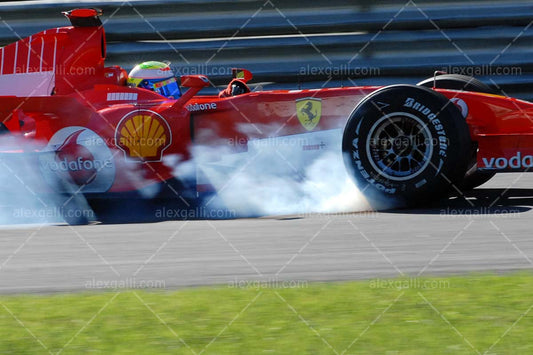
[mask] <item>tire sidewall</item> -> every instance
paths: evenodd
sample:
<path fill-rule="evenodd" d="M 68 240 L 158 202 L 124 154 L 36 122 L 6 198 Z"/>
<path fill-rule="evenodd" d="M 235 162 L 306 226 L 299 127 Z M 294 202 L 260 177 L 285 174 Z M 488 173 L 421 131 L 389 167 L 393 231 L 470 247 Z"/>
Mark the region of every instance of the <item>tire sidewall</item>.
<path fill-rule="evenodd" d="M 470 142 L 466 124 L 457 108 L 445 97 L 429 89 L 408 85 L 398 85 L 383 88 L 373 93 L 366 98 L 354 109 L 346 126 L 343 137 L 343 151 L 347 168 L 352 174 L 358 187 L 368 194 L 381 196 L 387 199 L 395 199 L 399 202 L 406 203 L 419 201 L 446 191 L 449 186 L 464 176 L 467 161 L 465 153 Z M 369 142 L 375 138 L 376 126 L 385 120 L 403 116 L 407 120 L 413 119 L 421 124 L 429 135 L 426 139 L 431 151 L 421 169 L 407 177 L 389 176 L 376 166 L 375 142 Z"/>

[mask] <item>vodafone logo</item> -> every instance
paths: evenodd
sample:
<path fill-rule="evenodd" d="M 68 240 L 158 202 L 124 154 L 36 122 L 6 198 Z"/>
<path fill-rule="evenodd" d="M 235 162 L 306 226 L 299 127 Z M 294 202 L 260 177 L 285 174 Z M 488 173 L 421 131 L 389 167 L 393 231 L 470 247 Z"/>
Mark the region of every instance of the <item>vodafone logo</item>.
<path fill-rule="evenodd" d="M 483 163 L 487 169 L 496 169 L 500 170 L 509 168 L 514 169 L 533 168 L 533 155 L 524 155 L 523 157 L 521 152 L 517 152 L 517 154 L 508 159 L 504 157 L 481 158 Z"/>
<path fill-rule="evenodd" d="M 51 138 L 46 148 L 42 153 L 40 159 L 41 170 L 49 184 L 56 189 L 61 189 L 61 184 L 58 184 L 58 179 L 71 182 L 76 190 L 81 188 L 81 192 L 105 192 L 112 186 L 115 178 L 115 167 L 112 154 L 102 138 L 93 131 L 84 127 L 74 126 L 61 129 Z"/>
<path fill-rule="evenodd" d="M 468 112 L 469 112 L 468 106 L 465 101 L 460 98 L 452 98 L 450 101 L 456 105 L 456 106 L 460 111 L 463 117 L 464 118 L 466 118 L 468 116 Z"/>
<path fill-rule="evenodd" d="M 85 160 L 81 157 L 77 157 L 77 160 L 69 161 L 65 158 L 58 162 L 45 162 L 45 167 L 53 171 L 69 171 L 73 172 L 80 171 L 89 171 L 98 170 L 104 168 L 111 168 L 113 164 L 109 161 L 104 162 L 95 160 Z M 81 183 L 90 183 L 89 179 Z"/>

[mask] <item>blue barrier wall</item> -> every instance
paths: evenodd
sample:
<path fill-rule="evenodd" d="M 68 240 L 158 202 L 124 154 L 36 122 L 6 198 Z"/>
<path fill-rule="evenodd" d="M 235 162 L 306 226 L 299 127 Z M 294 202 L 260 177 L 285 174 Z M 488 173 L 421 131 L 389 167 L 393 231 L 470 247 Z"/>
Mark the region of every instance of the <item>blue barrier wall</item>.
<path fill-rule="evenodd" d="M 343 1 L 337 0 L 305 2 L 292 0 L 284 1 L 227 0 L 211 1 L 177 1 L 88 2 L 82 6 L 103 8 L 108 41 L 108 64 L 120 65 L 127 69 L 144 60 L 169 60 L 179 74 L 207 74 L 217 86 L 228 82 L 232 67 L 246 67 L 254 73 L 254 82 L 265 88 L 302 88 L 374 84 L 415 83 L 432 75 L 435 70 L 474 75 L 511 96 L 533 100 L 533 4 L 529 1 L 490 2 L 486 1 L 373 1 L 367 0 Z M 43 1 L 0 3 L 0 44 L 5 44 L 47 28 L 66 25 L 66 21 L 59 12 L 80 6 L 75 2 L 59 3 Z"/>

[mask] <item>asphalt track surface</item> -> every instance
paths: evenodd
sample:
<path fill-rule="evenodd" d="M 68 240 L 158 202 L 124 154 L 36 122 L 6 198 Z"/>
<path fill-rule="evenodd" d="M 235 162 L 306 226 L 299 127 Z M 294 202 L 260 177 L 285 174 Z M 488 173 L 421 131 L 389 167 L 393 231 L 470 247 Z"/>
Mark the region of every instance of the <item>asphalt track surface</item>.
<path fill-rule="evenodd" d="M 252 219 L 176 221 L 135 224 L 103 224 L 73 227 L 61 226 L 4 227 L 0 232 L 0 293 L 29 293 L 91 290 L 118 287 L 153 287 L 169 289 L 197 285 L 254 285 L 253 281 L 266 283 L 368 279 L 402 276 L 412 277 L 484 271 L 499 272 L 533 268 L 533 174 L 500 174 L 488 183 L 463 197 L 445 200 L 428 209 L 330 215 L 286 216 Z"/>

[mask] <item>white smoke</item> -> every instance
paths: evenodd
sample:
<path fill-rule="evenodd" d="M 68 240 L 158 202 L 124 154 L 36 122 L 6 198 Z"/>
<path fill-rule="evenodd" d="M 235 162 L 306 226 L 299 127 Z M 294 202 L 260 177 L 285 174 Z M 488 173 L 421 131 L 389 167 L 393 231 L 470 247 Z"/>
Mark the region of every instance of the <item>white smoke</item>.
<path fill-rule="evenodd" d="M 93 215 L 92 211 L 88 206 L 82 194 L 78 193 L 63 182 L 58 179 L 55 181 L 45 180 L 40 170 L 39 155 L 38 150 L 43 148 L 36 142 L 10 135 L 0 136 L 0 225 L 45 224 L 54 224 L 67 222 L 72 223 L 83 223 L 92 219 Z M 57 193 L 62 190 L 66 193 Z"/>
<path fill-rule="evenodd" d="M 207 145 L 196 145 L 191 148 L 192 159 L 185 161 L 179 156 L 167 156 L 164 163 L 174 168 L 176 176 L 215 187 L 217 193 L 216 198 L 208 197 L 204 202 L 206 209 L 233 211 L 228 216 L 239 217 L 368 211 L 370 207 L 347 173 L 342 159 L 341 146 L 342 130 L 336 129 L 282 137 L 249 140 L 245 145 L 246 149 L 239 150 L 220 139 L 214 144 L 211 138 L 202 140 L 212 142 Z M 49 173 L 44 180 L 39 157 L 43 152 L 42 144 L 10 135 L 0 136 L 0 225 L 27 224 L 39 224 L 82 223 L 95 217 L 81 192 L 77 191 L 76 186 L 58 178 L 54 180 Z M 149 198 L 158 190 L 140 189 Z M 277 127 L 260 127 L 263 132 L 277 131 Z M 214 136 L 204 131 L 204 137 Z M 243 126 L 245 133 L 254 134 L 246 131 L 249 127 Z"/>
<path fill-rule="evenodd" d="M 342 158 L 341 148 L 342 130 L 336 129 L 282 137 L 249 140 L 244 152 L 236 152 L 235 148 L 222 144 L 198 145 L 191 148 L 193 160 L 174 165 L 177 177 L 198 169 L 198 183 L 212 184 L 217 192 L 217 197 L 206 202 L 208 208 L 225 208 L 233 211 L 237 217 L 257 216 L 368 211 L 370 207 L 347 173 Z"/>

